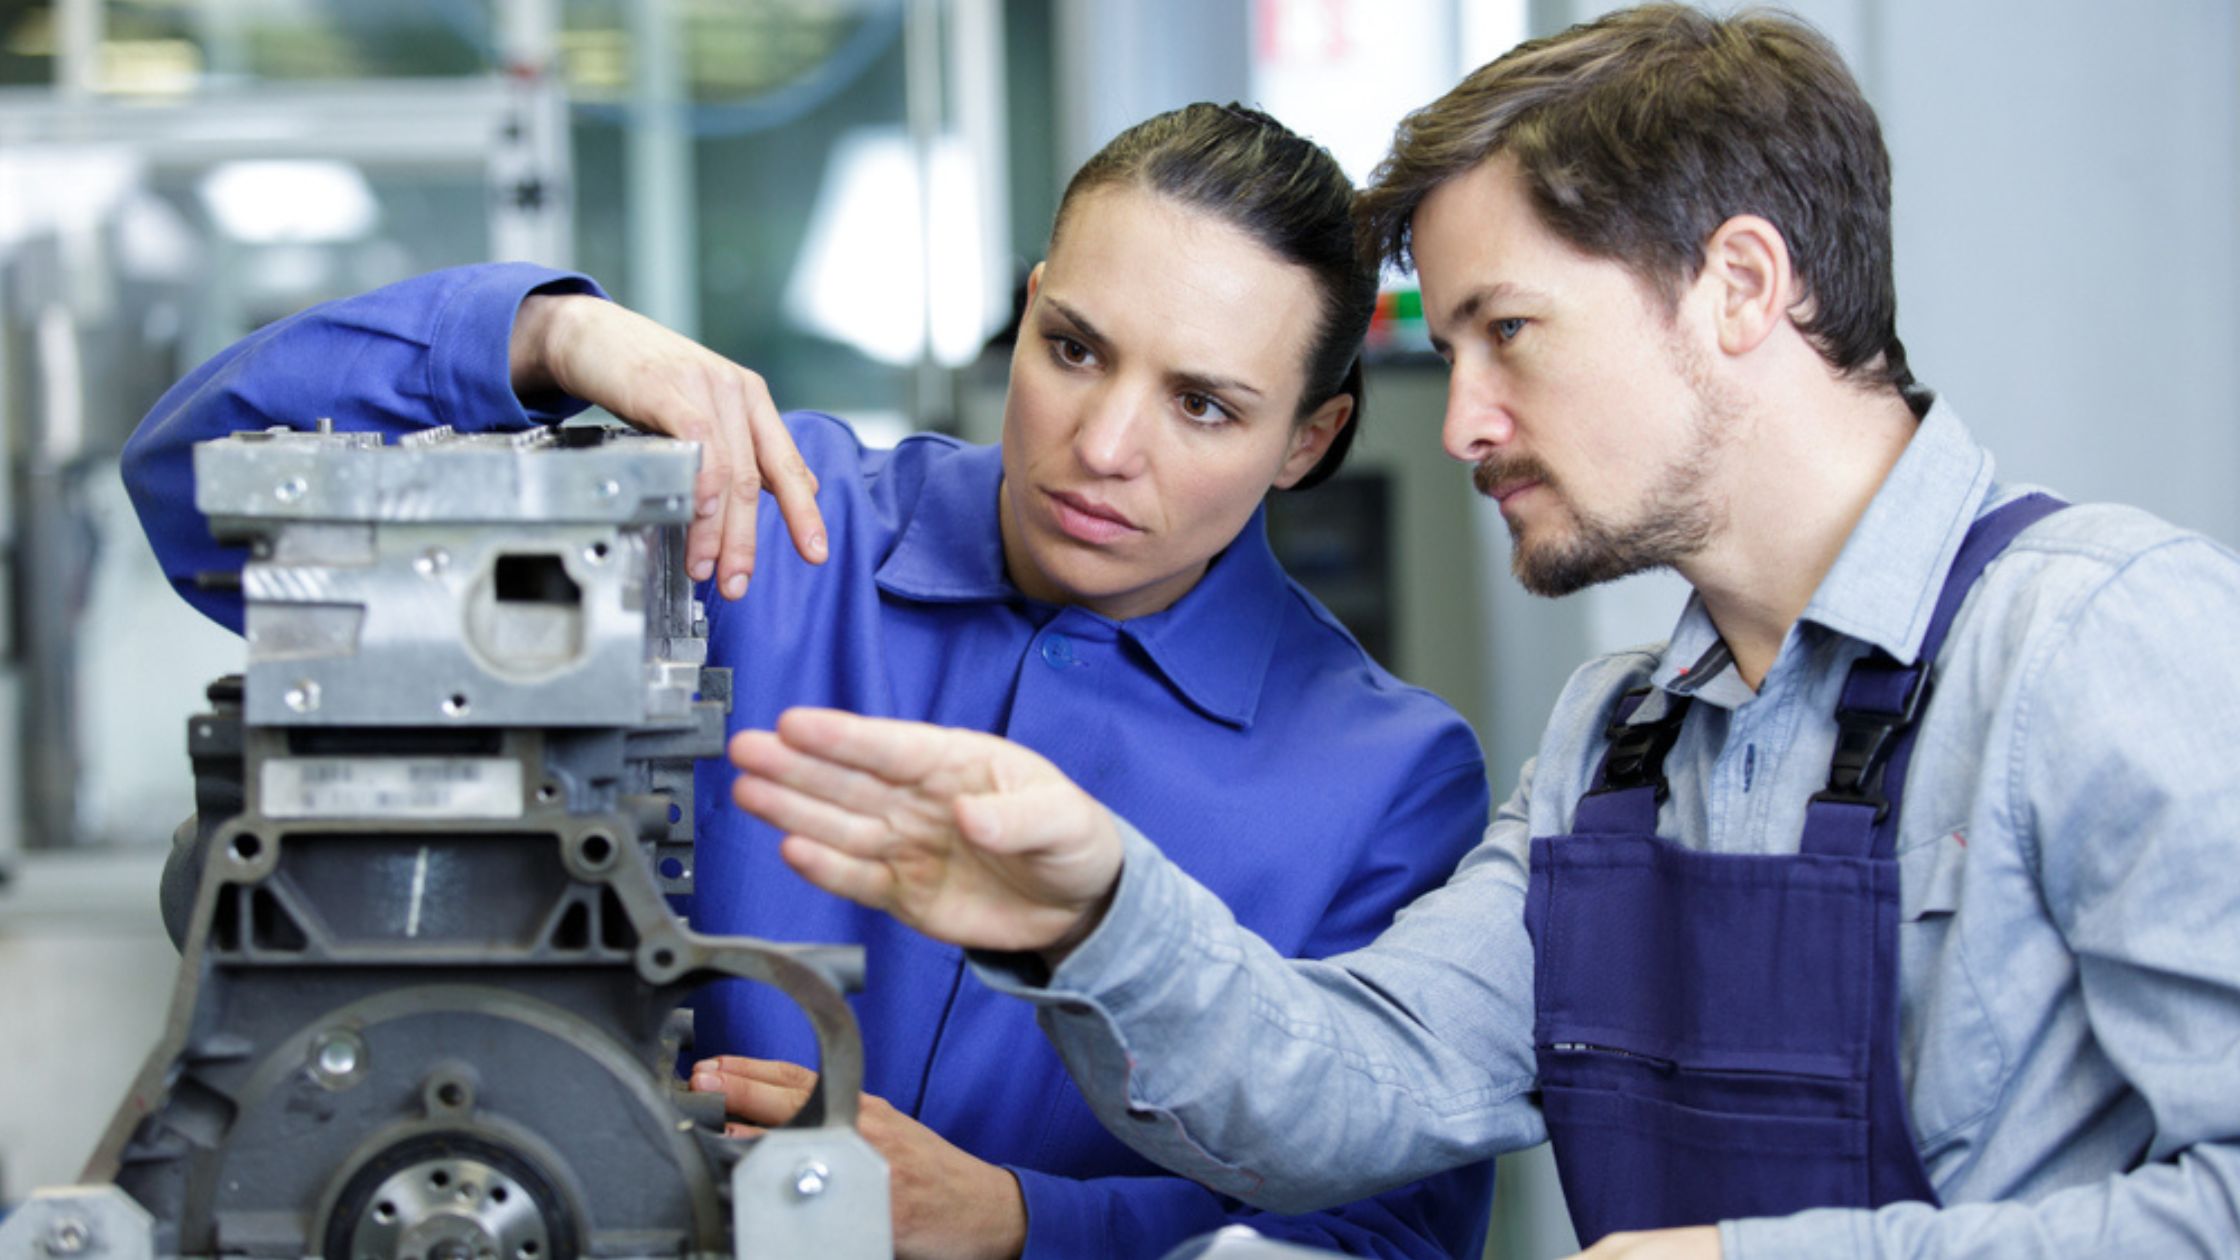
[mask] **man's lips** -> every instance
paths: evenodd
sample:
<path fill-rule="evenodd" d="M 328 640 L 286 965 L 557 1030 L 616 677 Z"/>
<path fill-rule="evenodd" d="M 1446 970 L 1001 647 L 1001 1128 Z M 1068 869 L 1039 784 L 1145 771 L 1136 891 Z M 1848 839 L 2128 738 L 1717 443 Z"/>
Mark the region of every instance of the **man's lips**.
<path fill-rule="evenodd" d="M 1495 501 L 1505 504 L 1511 497 L 1542 484 L 1538 478 L 1520 478 L 1499 483 L 1493 486 L 1488 493 Z"/>
<path fill-rule="evenodd" d="M 1070 492 L 1046 491 L 1056 521 L 1061 530 L 1069 536 L 1084 542 L 1104 543 L 1142 532 L 1140 528 L 1124 514 L 1109 506 Z"/>

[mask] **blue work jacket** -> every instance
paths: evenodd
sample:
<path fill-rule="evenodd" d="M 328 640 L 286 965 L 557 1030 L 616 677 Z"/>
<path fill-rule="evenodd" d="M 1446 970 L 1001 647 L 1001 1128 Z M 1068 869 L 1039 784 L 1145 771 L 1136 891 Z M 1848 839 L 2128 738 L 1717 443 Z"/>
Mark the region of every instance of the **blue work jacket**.
<path fill-rule="evenodd" d="M 734 670 L 732 729 L 767 728 L 786 706 L 818 705 L 997 732 L 1036 750 L 1149 834 L 1178 838 L 1168 856 L 1225 899 L 1241 919 L 1283 953 L 1314 958 L 1367 944 L 1412 897 L 1441 883 L 1482 832 L 1489 806 L 1482 754 L 1466 724 L 1444 703 L 1381 670 L 1332 616 L 1287 577 L 1269 549 L 1258 513 L 1191 591 L 1164 612 L 1124 621 L 1026 599 L 1006 577 L 996 513 L 1000 451 L 928 434 L 869 451 L 839 419 L 797 412 L 786 421 L 818 481 L 831 552 L 823 567 L 802 562 L 766 498 L 752 587 L 742 601 L 723 601 L 706 583 L 711 663 Z M 729 766 L 711 759 L 698 770 L 695 927 L 781 940 L 860 943 L 868 949 L 867 989 L 852 999 L 865 1038 L 866 1087 L 973 1155 L 1012 1170 L 1026 1197 L 1030 1257 L 1156 1257 L 1181 1240 L 1239 1220 L 1271 1235 L 1370 1256 L 1476 1256 L 1490 1199 L 1491 1164 L 1446 1173 L 1329 1211 L 1286 1217 L 1259 1212 L 1157 1168 L 1102 1130 L 1023 1004 L 997 995 L 967 975 L 962 953 L 804 883 L 781 863 L 771 829 L 731 806 Z M 337 428 L 405 432 L 440 423 L 471 432 L 547 423 L 577 408 L 565 399 L 526 409 L 509 384 L 507 340 L 519 301 L 539 288 L 597 292 L 589 280 L 516 263 L 439 272 L 288 317 L 223 352 L 167 392 L 126 448 L 125 477 L 163 567 L 190 603 L 238 630 L 239 596 L 196 587 L 195 573 L 240 565 L 240 552 L 216 546 L 191 501 L 191 445 L 236 430 L 332 418 Z M 697 1050 L 814 1062 L 814 1042 L 799 1011 L 772 990 L 733 981 L 701 995 Z"/>

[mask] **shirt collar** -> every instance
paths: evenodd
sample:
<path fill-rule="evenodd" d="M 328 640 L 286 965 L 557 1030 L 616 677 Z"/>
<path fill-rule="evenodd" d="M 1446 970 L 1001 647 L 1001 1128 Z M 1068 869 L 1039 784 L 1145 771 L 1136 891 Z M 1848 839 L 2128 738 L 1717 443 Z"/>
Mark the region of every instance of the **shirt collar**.
<path fill-rule="evenodd" d="M 1952 408 L 1940 400 L 1934 402 L 1803 612 L 1803 618 L 1878 647 L 1902 664 L 1914 663 L 1946 577 L 1968 530 L 1992 489 L 1993 469 L 1991 454 L 1975 442 Z"/>
<path fill-rule="evenodd" d="M 1806 606 L 1801 618 L 1879 648 L 1902 664 L 1914 663 L 1947 574 L 1968 529 L 1990 495 L 1993 482 L 1992 456 L 1971 437 L 1952 407 L 1939 399 L 1932 405 Z M 1732 706 L 1749 697 L 1699 596 L 1692 592 L 1652 680 L 1659 686 Z"/>
<path fill-rule="evenodd" d="M 1169 609 L 1115 624 L 1191 704 L 1213 719 L 1241 728 L 1251 725 L 1272 658 L 1289 583 L 1265 540 L 1264 507 L 1256 510 L 1237 539 L 1213 560 L 1201 580 Z M 1009 579 L 1002 550 L 998 498 L 1002 474 L 1000 448 L 967 446 L 931 465 L 919 496 L 875 579 L 881 589 L 904 598 L 935 604 L 1026 600 Z M 1077 608 L 1074 615 L 1095 616 Z"/>
<path fill-rule="evenodd" d="M 875 573 L 876 584 L 890 593 L 922 602 L 957 603 L 1003 600 L 1017 595 L 1006 574 L 998 516 L 998 494 L 1002 475 L 1000 447 L 961 446 L 951 457 L 932 460 L 918 497 L 890 553 Z"/>

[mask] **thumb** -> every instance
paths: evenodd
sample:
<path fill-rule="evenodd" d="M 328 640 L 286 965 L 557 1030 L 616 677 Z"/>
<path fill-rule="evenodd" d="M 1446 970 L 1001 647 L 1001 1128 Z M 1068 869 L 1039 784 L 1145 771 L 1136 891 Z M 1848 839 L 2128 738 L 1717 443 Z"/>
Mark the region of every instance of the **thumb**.
<path fill-rule="evenodd" d="M 1009 791 L 960 794 L 953 803 L 960 833 L 974 846 L 992 854 L 1017 855 L 1040 852 L 1069 858 L 1094 851 L 1108 844 L 1117 853 L 1119 837 L 1105 808 L 1069 781 L 1057 781 Z"/>

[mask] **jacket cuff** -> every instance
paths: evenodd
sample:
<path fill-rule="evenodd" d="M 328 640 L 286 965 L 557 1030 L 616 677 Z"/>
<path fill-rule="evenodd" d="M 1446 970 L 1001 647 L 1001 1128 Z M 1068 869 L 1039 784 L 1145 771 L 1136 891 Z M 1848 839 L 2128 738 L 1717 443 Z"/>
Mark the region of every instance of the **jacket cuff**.
<path fill-rule="evenodd" d="M 428 358 L 429 391 L 438 419 L 461 432 L 513 431 L 561 421 L 585 409 L 584 402 L 554 393 L 533 408 L 525 407 L 512 387 L 509 358 L 511 330 L 521 304 L 532 292 L 581 293 L 604 298 L 605 294 L 590 277 L 526 263 L 498 263 L 468 269 L 464 281 L 445 298 L 432 326 Z"/>

